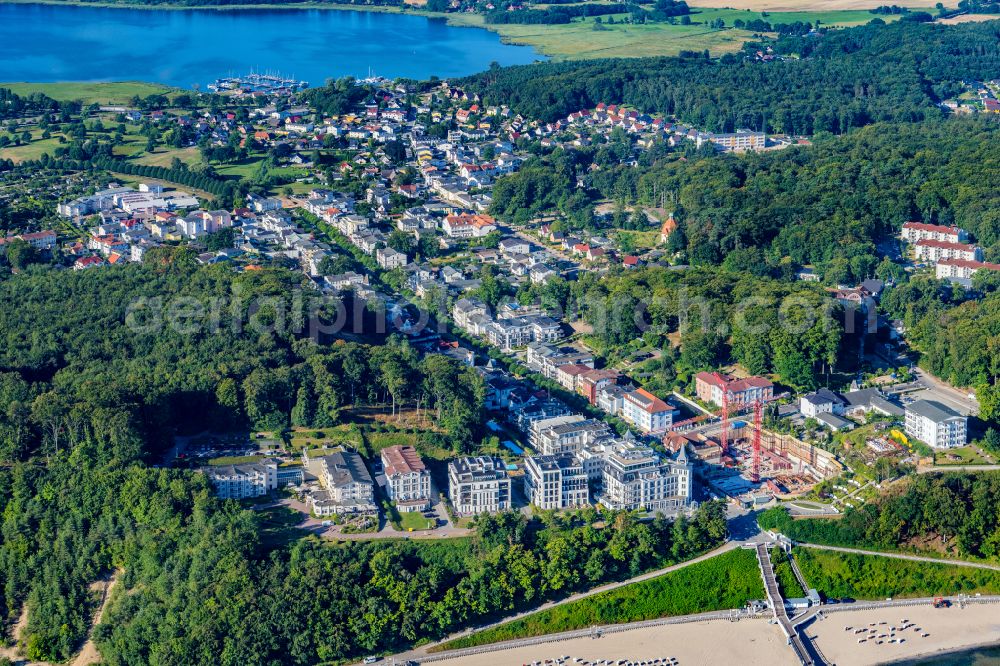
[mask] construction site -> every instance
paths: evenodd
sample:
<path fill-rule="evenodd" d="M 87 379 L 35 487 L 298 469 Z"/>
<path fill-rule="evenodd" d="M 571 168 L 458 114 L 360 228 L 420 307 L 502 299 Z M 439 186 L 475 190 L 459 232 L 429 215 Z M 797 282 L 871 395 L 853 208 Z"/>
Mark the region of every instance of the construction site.
<path fill-rule="evenodd" d="M 772 432 L 763 428 L 763 411 L 767 400 L 757 400 L 750 404 L 737 403 L 731 405 L 727 393 L 722 394 L 722 409 L 699 420 L 703 425 L 688 432 L 672 432 L 664 438 L 665 445 L 673 451 L 685 444 L 701 464 L 699 470 L 708 486 L 714 493 L 748 504 L 763 504 L 774 498 L 789 499 L 808 493 L 819 481 L 839 475 L 844 469 L 833 454 L 789 435 Z M 737 414 L 742 420 L 731 420 Z M 751 421 L 743 420 L 748 415 Z"/>

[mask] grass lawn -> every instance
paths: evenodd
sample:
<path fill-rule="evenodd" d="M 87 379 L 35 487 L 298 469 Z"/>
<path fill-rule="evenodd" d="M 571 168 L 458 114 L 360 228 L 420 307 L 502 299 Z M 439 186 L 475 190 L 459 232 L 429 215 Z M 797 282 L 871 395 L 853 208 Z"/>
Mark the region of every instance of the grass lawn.
<path fill-rule="evenodd" d="M 294 428 L 291 434 L 290 448 L 292 452 L 299 452 L 303 449 L 343 445 L 357 449 L 363 448 L 363 440 L 360 431 L 345 424 L 328 428 Z"/>
<path fill-rule="evenodd" d="M 138 82 L 116 82 L 110 83 L 86 82 L 29 83 L 23 82 L 15 83 L 0 83 L 0 87 L 9 88 L 16 94 L 23 95 L 35 92 L 40 92 L 54 99 L 62 101 L 80 100 L 85 106 L 92 103 L 105 104 L 125 104 L 135 95 L 142 97 L 154 94 L 164 94 L 180 92 L 178 89 L 159 84 Z"/>
<path fill-rule="evenodd" d="M 263 161 L 263 157 L 247 157 L 249 158 L 233 163 L 216 165 L 216 172 L 221 176 L 236 178 L 245 178 L 253 175 L 256 171 L 259 164 Z"/>
<path fill-rule="evenodd" d="M 796 548 L 793 552 L 805 579 L 812 587 L 828 597 L 841 598 L 872 599 L 918 597 L 980 592 L 986 594 L 1000 594 L 1000 572 L 945 564 L 936 564 L 805 548 Z"/>
<path fill-rule="evenodd" d="M 977 446 L 970 445 L 964 447 L 935 452 L 934 460 L 936 465 L 968 465 L 997 464 L 997 457 L 986 454 Z"/>
<path fill-rule="evenodd" d="M 266 457 L 262 455 L 250 455 L 246 456 L 226 456 L 209 459 L 207 462 L 208 465 L 228 465 L 254 463 L 262 460 Z"/>
<path fill-rule="evenodd" d="M 9 159 L 17 163 L 39 159 L 45 152 L 54 157 L 56 148 L 64 144 L 60 144 L 57 137 L 54 136 L 48 139 L 34 139 L 28 144 L 0 149 L 0 159 Z M 34 131 L 32 137 L 37 137 L 41 133 Z"/>
<path fill-rule="evenodd" d="M 736 549 L 710 559 L 662 576 L 552 608 L 509 623 L 449 642 L 439 649 L 457 649 L 513 639 L 543 635 L 601 625 L 624 623 L 707 611 L 742 607 L 751 600 L 764 598 L 765 594 L 754 551 L 745 549 Z"/>
<path fill-rule="evenodd" d="M 794 574 L 790 562 L 786 553 L 781 548 L 774 548 L 771 552 L 771 558 L 774 568 L 777 581 L 784 597 L 789 598 L 804 597 L 806 593 L 802 588 Z"/>
<path fill-rule="evenodd" d="M 412 530 L 424 530 L 432 528 L 436 522 L 432 519 L 428 519 L 423 516 L 421 512 L 399 512 L 401 529 L 405 531 Z"/>
<path fill-rule="evenodd" d="M 145 144 L 144 138 L 142 144 L 138 145 L 139 153 L 134 160 L 136 163 L 140 164 L 170 168 L 173 159 L 176 157 L 189 166 L 193 166 L 201 162 L 200 152 L 197 147 L 180 148 L 178 149 L 172 148 L 168 149 L 161 146 L 157 147 L 153 153 L 148 153 L 144 152 Z"/>
<path fill-rule="evenodd" d="M 623 230 L 615 230 L 612 235 L 617 239 L 623 239 L 627 238 L 637 250 L 651 249 L 657 247 L 660 243 L 660 230 L 643 231 Z"/>

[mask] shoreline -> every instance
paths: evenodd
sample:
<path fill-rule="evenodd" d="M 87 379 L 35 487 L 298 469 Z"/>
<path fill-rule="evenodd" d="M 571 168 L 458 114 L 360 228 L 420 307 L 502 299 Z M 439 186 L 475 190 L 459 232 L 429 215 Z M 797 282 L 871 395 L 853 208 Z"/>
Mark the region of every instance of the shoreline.
<path fill-rule="evenodd" d="M 155 10 L 170 11 L 204 11 L 233 12 L 253 10 L 282 11 L 304 11 L 311 10 L 352 11 L 360 13 L 375 13 L 413 16 L 446 21 L 448 27 L 482 29 L 497 35 L 502 44 L 528 47 L 534 50 L 540 60 L 555 60 L 557 56 L 544 50 L 541 45 L 517 38 L 501 29 L 502 24 L 490 25 L 480 15 L 429 11 L 412 5 L 393 6 L 373 5 L 358 5 L 343 3 L 320 3 L 308 1 L 294 4 L 274 4 L 193 5 L 189 6 L 168 2 L 161 4 L 139 4 L 110 2 L 106 0 L 91 2 L 80 0 L 0 0 L 0 5 L 37 5 L 151 11 Z"/>

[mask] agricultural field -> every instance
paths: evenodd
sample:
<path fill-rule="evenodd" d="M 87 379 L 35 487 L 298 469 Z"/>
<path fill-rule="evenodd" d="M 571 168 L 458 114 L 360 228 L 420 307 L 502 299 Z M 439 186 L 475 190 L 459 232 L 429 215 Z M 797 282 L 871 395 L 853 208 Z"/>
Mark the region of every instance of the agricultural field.
<path fill-rule="evenodd" d="M 842 598 L 871 599 L 919 597 L 968 593 L 1000 594 L 1000 572 L 952 565 L 910 561 L 892 558 L 801 548 L 796 548 L 793 552 L 805 579 L 810 585 L 828 598 Z"/>
<path fill-rule="evenodd" d="M 706 611 L 743 607 L 748 601 L 764 598 L 765 594 L 754 551 L 745 549 L 736 549 L 668 574 L 599 594 L 533 614 L 515 621 L 452 641 L 440 649 L 455 649 L 579 629 L 597 625 L 617 624 Z"/>
<path fill-rule="evenodd" d="M 93 103 L 102 104 L 125 104 L 134 96 L 144 97 L 155 94 L 167 94 L 180 92 L 176 89 L 159 84 L 136 82 L 76 82 L 36 83 L 16 82 L 14 83 L 0 83 L 0 87 L 11 89 L 15 94 L 24 95 L 34 92 L 40 92 L 59 101 L 69 101 L 80 100 L 85 106 Z"/>
<path fill-rule="evenodd" d="M 799 21 L 838 27 L 864 24 L 877 17 L 866 9 L 878 3 L 859 4 L 854 7 L 836 7 L 836 2 L 804 4 L 798 7 L 787 7 L 795 11 L 771 11 L 763 4 L 750 10 L 751 2 L 743 7 L 728 0 L 722 0 L 716 8 L 709 6 L 694 8 L 691 17 L 691 25 L 656 23 L 637 25 L 618 23 L 628 15 L 613 15 L 616 24 L 608 25 L 606 16 L 602 18 L 602 25 L 595 29 L 593 18 L 576 19 L 568 24 L 545 25 L 487 24 L 481 14 L 447 14 L 449 24 L 484 28 L 497 32 L 505 43 L 529 45 L 557 60 L 569 60 L 620 57 L 641 57 L 675 55 L 682 51 L 709 51 L 713 56 L 738 51 L 753 33 L 731 27 L 737 19 L 749 21 L 760 18 L 772 24 L 787 24 Z M 726 23 L 723 29 L 712 28 L 708 25 L 719 18 Z M 888 22 L 899 16 L 876 16 Z"/>

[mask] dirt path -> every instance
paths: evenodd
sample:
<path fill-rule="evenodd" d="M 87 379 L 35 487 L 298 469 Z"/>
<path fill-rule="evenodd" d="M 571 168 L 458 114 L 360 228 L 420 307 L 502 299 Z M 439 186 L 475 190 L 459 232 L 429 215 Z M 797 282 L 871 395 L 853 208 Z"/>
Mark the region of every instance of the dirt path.
<path fill-rule="evenodd" d="M 99 591 L 102 595 L 101 603 L 93 618 L 87 639 L 80 651 L 71 663 L 72 666 L 87 666 L 100 663 L 101 658 L 92 637 L 94 629 L 100 622 L 112 596 L 113 590 L 119 579 L 120 571 L 116 571 L 103 580 L 97 581 L 91 585 L 91 590 Z"/>
<path fill-rule="evenodd" d="M 6 657 L 19 666 L 54 666 L 45 662 L 33 662 L 25 660 L 21 655 L 19 647 L 16 644 L 11 647 L 0 647 L 0 657 Z M 15 641 L 19 643 L 26 628 L 28 621 L 28 611 L 26 603 L 22 608 L 21 613 L 18 620 L 12 628 L 11 636 Z"/>

